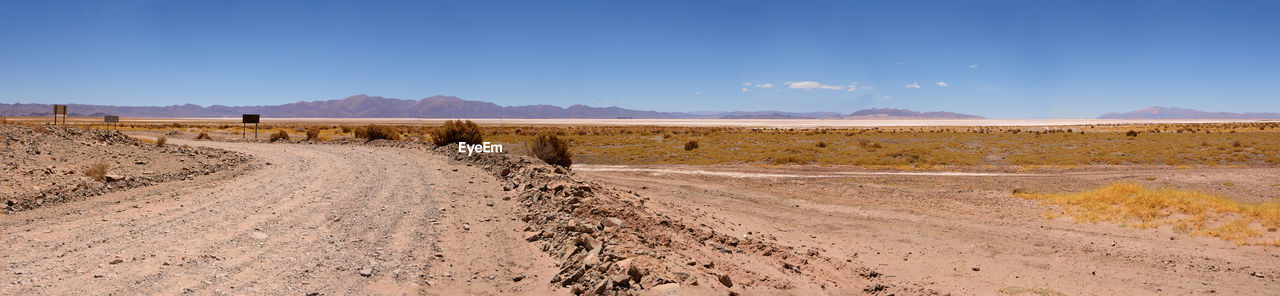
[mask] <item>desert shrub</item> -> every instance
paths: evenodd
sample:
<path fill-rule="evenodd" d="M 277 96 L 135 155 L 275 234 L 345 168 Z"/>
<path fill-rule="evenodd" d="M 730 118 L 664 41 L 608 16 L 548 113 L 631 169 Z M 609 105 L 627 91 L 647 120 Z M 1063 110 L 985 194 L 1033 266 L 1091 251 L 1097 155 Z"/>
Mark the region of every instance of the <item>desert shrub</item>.
<path fill-rule="evenodd" d="M 198 140 L 212 140 L 211 136 L 210 136 L 205 132 L 200 132 L 196 138 Z"/>
<path fill-rule="evenodd" d="M 527 143 L 527 146 L 531 155 L 549 164 L 567 167 L 571 166 L 572 162 L 571 158 L 573 154 L 569 151 L 570 145 L 567 141 L 554 134 L 544 133 L 536 136 Z"/>
<path fill-rule="evenodd" d="M 306 130 L 306 141 L 317 141 L 319 140 L 319 136 L 320 130 L 317 128 L 312 128 L 314 129 L 310 129 Z"/>
<path fill-rule="evenodd" d="M 699 148 L 699 145 L 697 141 L 691 140 L 687 142 L 686 142 L 684 146 L 684 150 L 689 151 Z"/>
<path fill-rule="evenodd" d="M 435 145 L 442 146 L 457 142 L 482 143 L 482 134 L 477 124 L 469 120 L 465 121 L 459 120 L 445 121 L 444 125 L 436 129 L 431 132 L 432 141 Z"/>
<path fill-rule="evenodd" d="M 401 138 L 399 132 L 394 128 L 388 126 L 372 125 L 359 127 L 354 130 L 355 137 L 372 141 L 373 140 L 383 139 L 388 140 L 400 140 Z"/>
<path fill-rule="evenodd" d="M 1131 137 L 1136 137 L 1138 134 L 1138 132 L 1133 130 L 1129 130 L 1125 135 Z"/>
<path fill-rule="evenodd" d="M 825 148 L 827 147 L 827 143 L 824 141 L 820 141 L 816 143 L 815 146 L 819 148 Z"/>
<path fill-rule="evenodd" d="M 795 155 L 787 155 L 779 157 L 772 159 L 772 163 L 776 165 L 791 164 L 807 164 L 812 159 L 805 158 Z"/>
<path fill-rule="evenodd" d="M 87 176 L 96 181 L 104 181 L 106 177 L 107 171 L 109 167 L 107 163 L 100 162 L 94 164 L 87 168 L 82 171 L 83 174 Z"/>
<path fill-rule="evenodd" d="M 341 127 L 341 132 L 344 134 L 350 133 L 352 132 L 352 128 L 349 126 L 344 126 L 346 125 L 342 126 Z"/>
<path fill-rule="evenodd" d="M 1232 145 L 1232 147 L 1241 147 L 1242 145 L 1242 143 L 1241 142 L 1237 140 L 1233 140 Z"/>
<path fill-rule="evenodd" d="M 167 138 L 163 136 L 159 136 L 158 138 L 157 136 L 155 143 L 157 147 L 164 147 L 167 142 Z"/>
<path fill-rule="evenodd" d="M 289 141 L 290 139 L 289 135 L 286 131 L 282 130 L 279 131 L 270 135 L 269 140 L 270 142 L 274 142 L 278 140 L 282 140 Z"/>

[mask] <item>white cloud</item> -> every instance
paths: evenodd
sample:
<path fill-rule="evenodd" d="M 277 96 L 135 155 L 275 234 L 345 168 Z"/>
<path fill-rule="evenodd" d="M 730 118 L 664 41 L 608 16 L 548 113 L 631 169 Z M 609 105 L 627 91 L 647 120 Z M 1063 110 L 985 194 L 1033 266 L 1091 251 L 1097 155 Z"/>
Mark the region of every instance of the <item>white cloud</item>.
<path fill-rule="evenodd" d="M 827 85 L 817 82 L 812 81 L 808 81 L 794 82 L 789 81 L 784 83 L 787 84 L 789 88 L 796 89 L 804 89 L 808 90 L 815 89 L 840 90 L 845 89 L 841 86 Z"/>
<path fill-rule="evenodd" d="M 741 87 L 741 92 L 745 92 L 749 91 L 749 89 L 745 87 L 743 87 L 742 89 Z"/>
<path fill-rule="evenodd" d="M 913 82 L 906 85 L 905 84 L 905 88 L 914 88 L 918 89 L 921 88 L 921 87 L 918 82 Z"/>
<path fill-rule="evenodd" d="M 695 93 L 695 95 L 699 95 L 699 96 L 703 94 L 701 93 L 703 92 L 699 91 Z"/>
<path fill-rule="evenodd" d="M 936 85 L 940 87 L 947 87 L 950 85 L 945 82 L 939 81 L 935 83 L 937 84 Z"/>
<path fill-rule="evenodd" d="M 746 86 L 750 86 L 753 84 L 750 82 L 743 82 L 743 84 L 741 85 Z"/>
<path fill-rule="evenodd" d="M 763 83 L 761 84 L 756 84 L 755 87 L 760 88 L 773 88 L 775 85 L 771 83 Z"/>
<path fill-rule="evenodd" d="M 969 66 L 970 69 L 976 69 L 980 67 L 976 64 L 972 64 L 970 65 Z"/>
<path fill-rule="evenodd" d="M 891 99 L 892 97 L 893 96 L 889 96 L 885 95 L 887 96 L 883 96 L 880 98 L 885 99 Z"/>
<path fill-rule="evenodd" d="M 847 88 L 847 90 L 851 92 L 857 90 L 858 88 L 857 82 L 852 82 Z"/>

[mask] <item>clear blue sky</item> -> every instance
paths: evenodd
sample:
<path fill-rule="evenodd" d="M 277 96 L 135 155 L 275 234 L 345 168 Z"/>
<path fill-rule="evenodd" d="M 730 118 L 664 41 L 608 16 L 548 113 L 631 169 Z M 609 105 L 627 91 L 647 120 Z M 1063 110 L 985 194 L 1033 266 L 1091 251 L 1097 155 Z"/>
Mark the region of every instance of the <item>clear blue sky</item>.
<path fill-rule="evenodd" d="M 1216 111 L 1280 111 L 1280 1 L 1094 1 L 886 1 L 882 3 L 777 1 L 597 1 L 567 2 L 511 1 L 384 2 L 346 1 L 120 1 L 6 1 L 0 5 L 0 102 L 136 105 L 272 105 L 304 100 L 329 100 L 359 94 L 411 99 L 443 94 L 507 105 L 539 104 L 608 106 L 665 111 L 724 110 L 851 111 L 875 107 L 954 111 L 998 118 L 1079 118 L 1158 105 Z"/>

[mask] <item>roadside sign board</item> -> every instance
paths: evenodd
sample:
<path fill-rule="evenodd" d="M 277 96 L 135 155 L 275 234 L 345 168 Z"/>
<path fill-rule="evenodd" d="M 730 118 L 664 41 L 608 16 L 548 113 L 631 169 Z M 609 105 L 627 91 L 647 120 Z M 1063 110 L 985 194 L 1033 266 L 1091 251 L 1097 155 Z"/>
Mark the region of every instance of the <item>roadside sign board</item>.
<path fill-rule="evenodd" d="M 260 114 L 243 114 L 242 121 L 242 138 L 244 138 L 245 126 L 248 123 L 255 123 L 255 129 L 254 133 L 255 135 L 255 139 L 257 139 L 257 129 L 260 119 Z"/>
<path fill-rule="evenodd" d="M 104 116 L 104 122 L 111 123 L 115 123 L 119 122 L 119 116 L 115 116 L 107 115 L 108 116 Z"/>
<path fill-rule="evenodd" d="M 63 117 L 63 122 L 65 125 L 67 113 L 67 105 L 54 105 L 53 124 L 57 126 L 58 120 L 58 115 L 62 115 Z"/>

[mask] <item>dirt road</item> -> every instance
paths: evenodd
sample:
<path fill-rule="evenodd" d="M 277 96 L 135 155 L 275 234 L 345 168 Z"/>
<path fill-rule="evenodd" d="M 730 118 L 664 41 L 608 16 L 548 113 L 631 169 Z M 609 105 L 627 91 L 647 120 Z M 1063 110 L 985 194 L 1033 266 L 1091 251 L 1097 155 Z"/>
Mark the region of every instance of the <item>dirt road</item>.
<path fill-rule="evenodd" d="M 515 204 L 501 199 L 502 190 L 492 177 L 475 168 L 446 162 L 445 158 L 408 150 L 354 146 L 170 141 L 175 144 L 200 145 L 248 153 L 257 159 L 246 168 L 100 196 L 92 199 L 0 216 L 0 263 L 0 295 L 151 294 L 254 294 L 261 295 L 446 294 L 553 293 L 546 283 L 557 271 L 550 258 L 532 245 L 518 243 L 523 224 L 510 214 Z"/>

